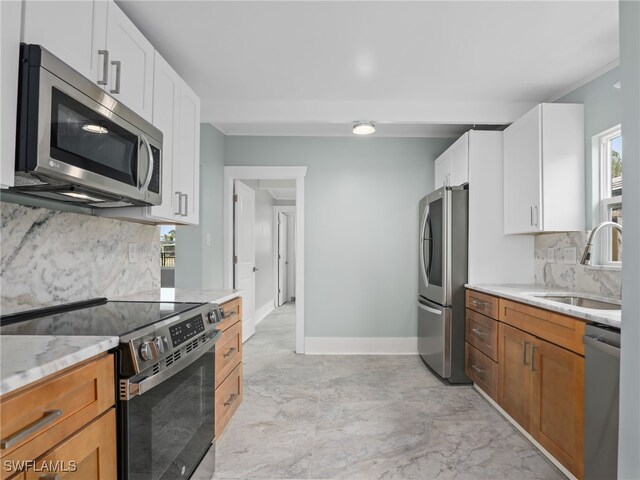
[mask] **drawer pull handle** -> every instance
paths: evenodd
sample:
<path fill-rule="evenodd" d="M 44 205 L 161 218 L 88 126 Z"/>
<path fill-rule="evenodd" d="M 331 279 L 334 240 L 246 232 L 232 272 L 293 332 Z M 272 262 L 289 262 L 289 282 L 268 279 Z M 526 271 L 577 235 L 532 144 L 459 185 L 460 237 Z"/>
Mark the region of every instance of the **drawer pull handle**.
<path fill-rule="evenodd" d="M 236 348 L 235 347 L 231 347 L 224 355 L 223 353 L 223 358 L 226 358 L 232 355 L 236 350 Z"/>
<path fill-rule="evenodd" d="M 237 397 L 237 395 L 235 394 L 231 394 L 229 398 L 223 405 L 226 407 L 230 406 L 234 402 Z"/>
<path fill-rule="evenodd" d="M 472 363 L 471 368 L 474 370 L 479 374 L 485 373 L 484 372 L 485 370 L 480 368 L 473 364 Z"/>
<path fill-rule="evenodd" d="M 6 449 L 10 448 L 14 445 L 25 440 L 49 424 L 62 415 L 63 411 L 61 410 L 52 410 L 44 412 L 43 417 L 7 438 L 0 441 L 0 449 Z"/>
<path fill-rule="evenodd" d="M 472 305 L 483 310 L 487 307 L 491 307 L 491 305 L 490 303 L 474 299 L 472 299 L 471 302 Z"/>
<path fill-rule="evenodd" d="M 47 474 L 41 474 L 39 477 L 40 480 L 60 480 L 60 478 L 59 474 L 49 473 L 45 473 Z"/>
<path fill-rule="evenodd" d="M 227 313 L 224 309 L 223 312 L 223 318 L 226 319 L 230 318 L 235 315 L 238 315 L 237 310 L 232 310 L 228 312 Z"/>
<path fill-rule="evenodd" d="M 486 333 L 477 328 L 472 328 L 471 330 L 475 335 L 480 336 L 485 336 L 486 334 Z"/>

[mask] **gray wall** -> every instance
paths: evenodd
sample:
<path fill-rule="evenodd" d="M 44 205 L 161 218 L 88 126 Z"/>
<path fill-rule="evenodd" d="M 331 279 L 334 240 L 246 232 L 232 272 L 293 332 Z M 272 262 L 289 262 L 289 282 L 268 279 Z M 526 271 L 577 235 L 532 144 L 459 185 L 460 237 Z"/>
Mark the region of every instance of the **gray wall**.
<path fill-rule="evenodd" d="M 620 79 L 621 72 L 619 66 L 573 91 L 559 99 L 557 103 L 579 103 L 584 104 L 585 127 L 585 177 L 586 225 L 588 229 L 600 221 L 597 208 L 599 193 L 599 164 L 598 159 L 592 159 L 592 137 L 622 122 L 622 113 L 621 92 L 612 88 L 613 84 Z"/>
<path fill-rule="evenodd" d="M 332 138 L 270 137 L 227 137 L 226 165 L 241 166 L 309 166 L 305 182 L 306 298 L 305 337 L 415 337 L 417 333 L 417 299 L 418 201 L 433 189 L 433 160 L 452 143 L 450 139 Z"/>
<path fill-rule="evenodd" d="M 223 286 L 222 246 L 223 238 L 222 226 L 224 165 L 225 145 L 226 137 L 219 131 L 209 124 L 201 124 L 200 167 L 200 225 L 176 227 L 176 259 L 175 284 L 177 288 L 215 289 Z M 206 245 L 207 234 L 211 235 L 211 245 Z"/>
<path fill-rule="evenodd" d="M 622 103 L 623 107 L 622 128 L 625 159 L 623 181 L 625 218 L 624 227 L 624 240 L 623 283 L 621 382 L 619 464 L 618 476 L 622 479 L 640 479 L 640 369 L 640 295 L 640 224 L 640 136 L 640 3 L 633 1 L 620 1 L 620 18 Z"/>

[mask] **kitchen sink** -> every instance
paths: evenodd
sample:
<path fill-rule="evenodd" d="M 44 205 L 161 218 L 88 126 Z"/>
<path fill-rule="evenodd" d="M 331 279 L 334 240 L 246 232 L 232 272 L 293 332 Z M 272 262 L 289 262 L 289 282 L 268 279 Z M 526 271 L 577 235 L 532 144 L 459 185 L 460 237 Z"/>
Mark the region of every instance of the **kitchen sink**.
<path fill-rule="evenodd" d="M 585 308 L 601 310 L 621 310 L 621 306 L 620 303 L 613 303 L 616 301 L 607 301 L 590 298 L 574 294 L 531 294 L 531 296 L 566 304 Z"/>

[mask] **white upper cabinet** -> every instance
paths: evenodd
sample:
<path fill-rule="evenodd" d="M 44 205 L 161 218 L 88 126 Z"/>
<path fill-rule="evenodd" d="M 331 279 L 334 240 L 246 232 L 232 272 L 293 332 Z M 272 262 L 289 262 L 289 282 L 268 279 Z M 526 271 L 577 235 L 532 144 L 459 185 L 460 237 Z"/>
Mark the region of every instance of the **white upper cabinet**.
<path fill-rule="evenodd" d="M 445 186 L 458 186 L 463 185 L 469 182 L 469 135 L 468 132 L 463 135 L 441 155 L 436 159 L 434 171 L 435 189 Z"/>
<path fill-rule="evenodd" d="M 584 127 L 583 106 L 576 104 L 540 104 L 517 120 L 504 131 L 504 234 L 513 234 L 584 230 L 585 224 Z"/>
<path fill-rule="evenodd" d="M 0 184 L 3 189 L 13 186 L 14 182 L 17 98 L 19 51 L 20 38 L 21 8 L 20 2 L 0 1 L 0 8 Z"/>
<path fill-rule="evenodd" d="M 200 98 L 183 82 L 181 92 L 180 115 L 180 147 L 178 157 L 174 159 L 175 164 L 174 168 L 175 176 L 179 181 L 179 189 L 182 200 L 181 205 L 182 222 L 190 224 L 199 224 L 199 195 L 200 155 Z"/>
<path fill-rule="evenodd" d="M 109 70 L 107 91 L 131 109 L 150 122 L 153 114 L 153 103 L 154 47 L 142 34 L 114 2 L 108 1 L 106 49 L 109 54 Z"/>
<path fill-rule="evenodd" d="M 22 34 L 22 41 L 26 43 L 39 44 L 86 77 L 97 83 L 103 80 L 107 72 L 103 69 L 106 58 L 105 48 L 106 44 L 107 2 L 102 0 L 86 1 L 40 1 L 24 0 L 24 24 Z"/>

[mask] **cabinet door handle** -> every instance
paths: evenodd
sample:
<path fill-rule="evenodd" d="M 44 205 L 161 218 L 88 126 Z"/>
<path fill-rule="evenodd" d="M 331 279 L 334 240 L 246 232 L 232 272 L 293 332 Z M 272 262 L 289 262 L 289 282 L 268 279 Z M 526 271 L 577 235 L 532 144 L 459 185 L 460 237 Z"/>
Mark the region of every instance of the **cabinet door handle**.
<path fill-rule="evenodd" d="M 184 216 L 188 216 L 188 200 L 189 196 L 188 194 L 184 194 L 185 198 L 185 209 Z"/>
<path fill-rule="evenodd" d="M 103 56 L 103 75 L 101 80 L 100 78 L 97 82 L 98 85 L 108 85 L 109 69 L 109 54 L 108 50 L 98 50 L 98 54 Z"/>
<path fill-rule="evenodd" d="M 533 222 L 533 206 L 530 206 L 530 224 L 532 227 L 534 223 Z"/>
<path fill-rule="evenodd" d="M 484 310 L 491 305 L 487 302 L 482 301 L 474 299 L 472 299 L 471 298 L 470 303 L 477 308 Z"/>
<path fill-rule="evenodd" d="M 224 402 L 224 406 L 229 406 L 234 402 L 237 397 L 238 396 L 234 393 L 233 395 L 232 393 L 226 402 Z"/>
<path fill-rule="evenodd" d="M 181 206 L 182 202 L 182 196 L 181 192 L 177 191 L 176 190 L 175 194 L 177 197 L 178 204 L 177 206 L 178 208 L 177 212 L 174 212 L 175 215 L 182 215 L 182 210 Z"/>
<path fill-rule="evenodd" d="M 236 350 L 236 348 L 235 347 L 231 347 L 224 355 L 223 353 L 223 358 L 226 358 L 232 355 Z"/>
<path fill-rule="evenodd" d="M 116 66 L 116 84 L 115 89 L 110 89 L 110 93 L 114 94 L 118 94 L 120 93 L 120 89 L 121 67 L 121 61 L 112 61 L 111 64 Z"/>
<path fill-rule="evenodd" d="M 55 473 L 48 473 L 44 474 L 41 474 L 39 477 L 40 480 L 60 480 L 60 478 L 59 474 Z"/>
<path fill-rule="evenodd" d="M 539 223 L 538 214 L 538 207 L 536 204 L 533 208 L 534 210 L 533 221 L 533 225 L 537 227 Z"/>
<path fill-rule="evenodd" d="M 7 438 L 0 441 L 0 449 L 7 449 L 20 442 L 30 437 L 62 415 L 63 411 L 61 410 L 52 410 L 48 411 L 45 411 L 43 416 L 38 420 L 15 433 Z"/>
<path fill-rule="evenodd" d="M 529 343 L 531 342 L 525 341 L 522 342 L 523 354 L 523 365 L 528 365 L 527 360 L 527 346 L 531 344 Z"/>
<path fill-rule="evenodd" d="M 538 348 L 538 346 L 534 345 L 532 345 L 531 354 L 531 363 L 530 368 L 532 372 L 537 370 L 535 367 L 535 353 Z"/>

